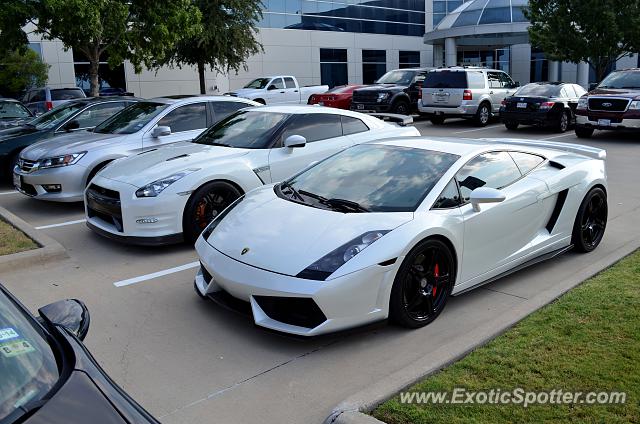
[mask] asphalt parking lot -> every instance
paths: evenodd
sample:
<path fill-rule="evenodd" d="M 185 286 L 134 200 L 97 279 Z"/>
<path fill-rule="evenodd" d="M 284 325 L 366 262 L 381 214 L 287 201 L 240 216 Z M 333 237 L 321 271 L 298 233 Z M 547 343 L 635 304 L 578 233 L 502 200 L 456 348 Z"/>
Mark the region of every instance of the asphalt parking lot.
<path fill-rule="evenodd" d="M 498 317 L 545 289 L 585 269 L 601 258 L 613 257 L 640 238 L 640 192 L 637 188 L 640 158 L 640 136 L 597 132 L 593 138 L 582 143 L 606 149 L 608 153 L 609 197 L 609 224 L 602 245 L 589 256 L 570 253 L 452 299 L 443 313 L 434 323 L 422 329 L 410 331 L 382 323 L 343 333 L 311 339 L 291 338 L 256 328 L 248 318 L 223 309 L 198 297 L 192 287 L 197 257 L 192 249 L 186 246 L 147 248 L 125 246 L 93 234 L 84 224 L 82 204 L 52 204 L 39 202 L 12 191 L 8 185 L 0 187 L 0 205 L 60 242 L 68 250 L 69 259 L 3 274 L 0 280 L 31 309 L 59 299 L 71 297 L 83 300 L 91 310 L 91 327 L 86 343 L 109 375 L 163 423 L 217 422 L 222 423 L 320 423 L 335 405 L 350 395 L 403 368 L 449 341 L 464 337 L 480 325 Z M 425 121 L 415 123 L 423 135 L 481 138 L 492 137 L 513 137 L 578 143 L 572 131 L 561 135 L 538 129 L 524 128 L 512 133 L 496 123 L 484 128 L 473 127 L 469 122 L 452 120 L 437 128 Z"/>

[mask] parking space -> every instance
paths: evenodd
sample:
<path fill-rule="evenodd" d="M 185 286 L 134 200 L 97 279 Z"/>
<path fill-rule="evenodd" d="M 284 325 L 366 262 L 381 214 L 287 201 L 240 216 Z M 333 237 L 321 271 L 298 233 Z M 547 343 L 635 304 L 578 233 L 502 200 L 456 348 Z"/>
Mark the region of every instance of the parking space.
<path fill-rule="evenodd" d="M 164 423 L 220 422 L 225 423 L 319 423 L 336 404 L 349 395 L 402 368 L 446 343 L 459 338 L 533 297 L 539 292 L 588 267 L 598 259 L 613 255 L 624 246 L 640 236 L 637 214 L 640 207 L 640 194 L 637 189 L 640 142 L 635 135 L 596 133 L 591 140 L 578 140 L 572 132 L 557 134 L 540 129 L 526 127 L 510 132 L 497 122 L 480 129 L 464 121 L 452 120 L 439 127 L 418 119 L 415 124 L 424 135 L 478 138 L 512 137 L 588 144 L 608 150 L 609 191 L 609 227 L 601 247 L 590 255 L 569 254 L 521 272 L 451 300 L 441 317 L 425 328 L 409 331 L 381 323 L 352 331 L 310 339 L 290 338 L 254 327 L 249 318 L 220 308 L 195 296 L 192 286 L 197 258 L 192 248 L 183 245 L 167 247 L 142 247 L 126 246 L 103 238 L 91 232 L 84 223 L 82 205 L 43 203 L 12 192 L 8 185 L 0 186 L 0 205 L 60 242 L 69 252 L 69 258 L 55 263 L 7 273 L 1 277 L 2 282 L 31 309 L 67 297 L 83 299 L 91 311 L 91 328 L 86 343 L 110 375 L 137 400 Z"/>

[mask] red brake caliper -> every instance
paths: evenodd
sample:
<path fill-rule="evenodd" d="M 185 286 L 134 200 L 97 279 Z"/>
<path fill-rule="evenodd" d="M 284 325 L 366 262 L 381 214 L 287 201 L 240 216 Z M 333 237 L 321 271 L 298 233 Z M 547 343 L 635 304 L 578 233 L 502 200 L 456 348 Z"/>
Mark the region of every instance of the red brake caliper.
<path fill-rule="evenodd" d="M 439 276 L 439 266 L 436 262 L 434 269 L 434 277 L 437 279 Z M 436 290 L 437 288 L 435 283 L 433 286 L 432 292 L 432 296 L 435 297 L 436 295 Z"/>

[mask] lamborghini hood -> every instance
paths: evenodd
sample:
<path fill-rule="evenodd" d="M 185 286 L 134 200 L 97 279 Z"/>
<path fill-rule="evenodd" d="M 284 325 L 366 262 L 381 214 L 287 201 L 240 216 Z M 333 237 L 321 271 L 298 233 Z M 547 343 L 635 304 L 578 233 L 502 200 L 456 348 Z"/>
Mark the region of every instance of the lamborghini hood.
<path fill-rule="evenodd" d="M 344 213 L 302 205 L 279 197 L 274 193 L 273 186 L 265 186 L 250 193 L 220 222 L 207 241 L 220 252 L 236 260 L 252 266 L 287 275 L 294 276 L 322 257 L 368 231 L 383 230 L 391 230 L 413 219 L 413 213 Z"/>

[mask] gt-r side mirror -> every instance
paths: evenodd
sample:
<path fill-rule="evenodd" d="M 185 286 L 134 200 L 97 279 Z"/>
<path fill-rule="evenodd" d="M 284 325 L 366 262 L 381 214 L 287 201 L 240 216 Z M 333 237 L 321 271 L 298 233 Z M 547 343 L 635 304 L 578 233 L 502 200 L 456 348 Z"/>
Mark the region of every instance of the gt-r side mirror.
<path fill-rule="evenodd" d="M 284 147 L 292 148 L 303 147 L 306 145 L 306 138 L 302 136 L 298 135 L 289 135 L 284 141 Z"/>
<path fill-rule="evenodd" d="M 42 307 L 38 311 L 41 318 L 47 323 L 63 327 L 82 341 L 87 335 L 90 323 L 90 317 L 89 312 L 83 302 L 75 299 L 68 299 L 55 302 Z"/>
<path fill-rule="evenodd" d="M 505 194 L 501 191 L 493 188 L 485 187 L 480 187 L 473 190 L 470 195 L 470 200 L 474 211 L 479 213 L 480 209 L 480 204 L 485 203 L 499 203 L 505 200 L 506 198 Z"/>
<path fill-rule="evenodd" d="M 171 128 L 168 126 L 156 126 L 152 131 L 151 136 L 154 138 L 158 138 L 162 136 L 167 136 L 171 134 Z"/>

